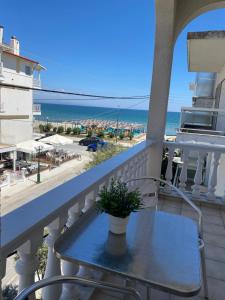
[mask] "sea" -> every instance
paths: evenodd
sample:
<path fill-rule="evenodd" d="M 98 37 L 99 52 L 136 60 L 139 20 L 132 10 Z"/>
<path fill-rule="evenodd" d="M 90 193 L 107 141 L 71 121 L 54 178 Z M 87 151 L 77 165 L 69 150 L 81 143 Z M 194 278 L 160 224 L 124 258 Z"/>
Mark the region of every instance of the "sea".
<path fill-rule="evenodd" d="M 110 108 L 103 107 L 83 106 L 73 105 L 41 103 L 41 116 L 34 117 L 38 120 L 53 122 L 74 121 L 74 122 L 78 121 L 82 119 L 88 119 L 111 120 L 115 121 L 117 120 L 126 122 L 143 124 L 146 129 L 147 125 L 147 119 L 148 111 L 146 110 Z M 166 135 L 176 135 L 176 130 L 179 126 L 180 118 L 180 112 L 167 112 Z"/>

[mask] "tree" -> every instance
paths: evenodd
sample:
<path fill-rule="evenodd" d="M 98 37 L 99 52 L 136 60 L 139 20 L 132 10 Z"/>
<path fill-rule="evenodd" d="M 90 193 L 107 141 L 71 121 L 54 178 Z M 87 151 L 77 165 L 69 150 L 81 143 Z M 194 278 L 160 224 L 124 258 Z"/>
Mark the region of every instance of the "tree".
<path fill-rule="evenodd" d="M 132 140 L 134 136 L 133 132 L 130 132 L 128 136 L 130 140 Z"/>
<path fill-rule="evenodd" d="M 45 126 L 45 132 L 49 132 L 52 128 L 53 127 L 51 123 L 47 123 Z"/>
<path fill-rule="evenodd" d="M 127 148 L 120 145 L 117 145 L 109 144 L 108 147 L 104 148 L 103 149 L 96 152 L 93 155 L 92 161 L 88 163 L 85 167 L 86 170 L 89 169 L 114 156 L 121 152 L 126 150 Z"/>
<path fill-rule="evenodd" d="M 122 132 L 120 132 L 119 136 L 120 140 L 123 140 L 124 138 L 124 133 Z"/>
<path fill-rule="evenodd" d="M 98 137 L 100 138 L 104 138 L 104 135 L 105 137 L 104 131 L 99 131 L 97 134 Z"/>
<path fill-rule="evenodd" d="M 59 134 L 61 134 L 65 131 L 64 130 L 63 126 L 59 126 L 57 130 L 58 135 Z"/>
<path fill-rule="evenodd" d="M 87 137 L 91 137 L 93 133 L 93 132 L 90 128 L 87 132 Z"/>
<path fill-rule="evenodd" d="M 81 132 L 80 128 L 77 127 L 73 128 L 72 132 L 73 130 L 73 135 L 80 135 Z"/>
<path fill-rule="evenodd" d="M 43 133 L 44 131 L 44 125 L 43 124 L 39 124 L 39 129 L 40 133 Z"/>
<path fill-rule="evenodd" d="M 108 138 L 112 138 L 116 135 L 112 132 L 109 132 L 108 136 L 110 137 Z"/>
<path fill-rule="evenodd" d="M 8 284 L 10 285 L 6 285 L 3 289 L 2 294 L 4 300 L 12 300 L 17 296 L 18 292 L 18 287 L 16 285 Z"/>
<path fill-rule="evenodd" d="M 69 126 L 66 130 L 66 134 L 69 135 L 70 135 L 72 130 Z"/>
<path fill-rule="evenodd" d="M 53 133 L 54 131 L 56 134 L 57 130 L 57 127 L 54 127 L 53 129 Z"/>

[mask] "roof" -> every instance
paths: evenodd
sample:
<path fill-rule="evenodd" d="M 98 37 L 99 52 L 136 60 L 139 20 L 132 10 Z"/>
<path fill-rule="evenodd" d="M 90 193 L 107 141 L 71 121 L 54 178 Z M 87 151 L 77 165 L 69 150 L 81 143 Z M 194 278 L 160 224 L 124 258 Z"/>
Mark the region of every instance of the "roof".
<path fill-rule="evenodd" d="M 24 153 L 34 154 L 38 152 L 40 146 L 40 152 L 45 152 L 51 150 L 53 150 L 53 146 L 47 145 L 39 141 L 29 140 L 22 142 L 17 144 L 16 147 L 17 147 L 17 151 L 26 152 Z"/>
<path fill-rule="evenodd" d="M 73 142 L 74 141 L 66 137 L 56 134 L 51 136 L 50 136 L 42 139 L 38 141 L 42 141 L 41 142 L 50 144 L 55 145 L 59 145 L 72 144 Z"/>
<path fill-rule="evenodd" d="M 0 153 L 10 152 L 11 151 L 15 151 L 16 149 L 15 145 L 4 144 L 0 144 Z"/>
<path fill-rule="evenodd" d="M 223 30 L 216 30 L 214 31 L 195 32 L 189 32 L 187 33 L 187 37 L 188 41 L 190 39 L 210 39 L 225 38 L 225 31 Z"/>
<path fill-rule="evenodd" d="M 43 69 L 44 69 L 46 68 L 41 65 L 40 64 L 38 61 L 33 60 L 21 55 L 18 55 L 6 50 L 3 50 L 3 53 L 5 53 L 20 59 L 25 60 L 38 65 Z"/>

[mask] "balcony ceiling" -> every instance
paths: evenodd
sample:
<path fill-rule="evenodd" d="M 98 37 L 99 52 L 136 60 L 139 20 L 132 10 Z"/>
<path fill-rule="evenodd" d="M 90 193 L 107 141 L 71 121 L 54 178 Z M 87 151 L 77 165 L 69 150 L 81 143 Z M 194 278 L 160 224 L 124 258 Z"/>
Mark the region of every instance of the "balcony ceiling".
<path fill-rule="evenodd" d="M 205 32 L 194 32 L 188 33 L 188 70 L 192 72 L 219 72 L 225 64 L 225 31 L 209 31 Z"/>

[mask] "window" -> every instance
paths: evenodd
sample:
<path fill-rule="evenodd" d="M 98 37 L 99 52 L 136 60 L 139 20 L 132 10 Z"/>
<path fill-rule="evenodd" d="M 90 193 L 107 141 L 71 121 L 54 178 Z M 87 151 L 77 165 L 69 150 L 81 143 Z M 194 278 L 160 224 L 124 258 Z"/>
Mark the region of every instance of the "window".
<path fill-rule="evenodd" d="M 30 66 L 25 66 L 25 74 L 28 75 L 32 75 L 31 68 Z"/>

